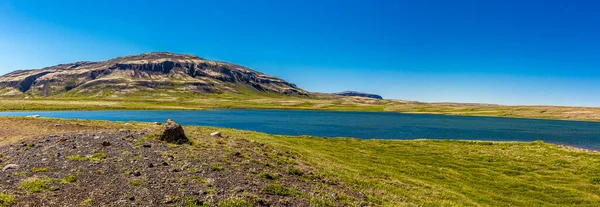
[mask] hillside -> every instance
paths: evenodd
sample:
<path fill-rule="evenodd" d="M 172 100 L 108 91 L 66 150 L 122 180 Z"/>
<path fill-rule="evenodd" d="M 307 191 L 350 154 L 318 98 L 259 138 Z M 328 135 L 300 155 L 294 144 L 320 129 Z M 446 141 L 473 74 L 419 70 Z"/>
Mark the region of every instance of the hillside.
<path fill-rule="evenodd" d="M 380 95 L 367 93 L 354 91 L 343 91 L 345 92 L 334 93 L 335 95 L 342 96 L 360 97 L 370 98 L 377 99 L 383 99 Z"/>
<path fill-rule="evenodd" d="M 183 127 L 191 143 L 180 145 L 162 142 L 152 137 L 162 126 L 150 123 L 128 123 L 31 118 L 14 118 L 0 117 L 0 138 L 0 168 L 6 168 L 0 175 L 0 206 L 218 206 L 469 206 L 600 206 L 600 154 L 546 143 L 414 140 L 404 141 L 366 140 L 335 138 L 277 136 L 254 132 L 206 127 Z M 221 132 L 221 136 L 210 136 L 215 131 Z"/>
<path fill-rule="evenodd" d="M 186 55 L 163 52 L 157 52 L 117 58 L 100 62 L 79 62 L 54 66 L 36 70 L 22 70 L 13 72 L 0 77 L 0 96 L 40 97 L 77 95 L 84 96 L 104 96 L 108 95 L 123 96 L 137 93 L 159 91 L 166 93 L 172 93 L 184 91 L 202 93 L 240 93 L 248 91 L 255 93 L 271 93 L 283 95 L 289 95 L 308 96 L 307 92 L 290 83 L 278 78 L 261 73 L 242 66 L 228 63 L 207 60 L 191 55 Z"/>

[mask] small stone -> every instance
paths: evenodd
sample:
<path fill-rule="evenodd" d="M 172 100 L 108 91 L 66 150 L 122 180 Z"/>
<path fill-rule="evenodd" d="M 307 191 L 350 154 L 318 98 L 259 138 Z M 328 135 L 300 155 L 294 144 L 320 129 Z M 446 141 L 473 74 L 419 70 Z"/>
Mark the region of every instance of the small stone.
<path fill-rule="evenodd" d="M 235 192 L 238 193 L 243 193 L 244 192 L 244 188 L 239 187 L 235 189 Z"/>
<path fill-rule="evenodd" d="M 221 133 L 217 131 L 217 132 L 210 133 L 210 136 L 219 137 L 221 137 Z"/>
<path fill-rule="evenodd" d="M 58 127 L 63 126 L 60 124 L 56 124 L 53 126 Z"/>
<path fill-rule="evenodd" d="M 151 145 L 149 144 L 143 144 L 142 146 L 145 148 L 151 148 Z"/>
<path fill-rule="evenodd" d="M 166 162 L 163 162 L 162 165 L 164 166 L 168 166 L 170 165 Z"/>
<path fill-rule="evenodd" d="M 155 166 L 151 163 L 149 163 L 148 166 L 148 168 L 153 168 Z"/>
<path fill-rule="evenodd" d="M 134 172 L 133 175 L 137 177 L 141 176 L 141 173 L 138 171 Z"/>
<path fill-rule="evenodd" d="M 19 167 L 18 165 L 14 164 L 9 164 L 3 167 L 3 171 L 5 171 L 11 169 L 18 169 Z"/>
<path fill-rule="evenodd" d="M 106 140 L 102 142 L 102 146 L 111 146 L 111 143 L 108 141 Z"/>

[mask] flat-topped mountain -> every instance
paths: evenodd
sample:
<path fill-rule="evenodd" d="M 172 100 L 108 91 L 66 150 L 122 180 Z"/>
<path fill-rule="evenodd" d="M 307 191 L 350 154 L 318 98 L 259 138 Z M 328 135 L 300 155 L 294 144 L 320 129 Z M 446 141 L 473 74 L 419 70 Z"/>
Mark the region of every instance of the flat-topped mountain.
<path fill-rule="evenodd" d="M 373 94 L 361 92 L 353 91 L 345 91 L 343 92 L 335 93 L 335 95 L 342 96 L 343 96 L 362 97 L 378 99 L 384 99 L 379 95 Z"/>
<path fill-rule="evenodd" d="M 246 92 L 255 93 L 271 93 L 283 95 L 291 95 L 308 96 L 309 93 L 293 84 L 273 76 L 270 76 L 242 66 L 229 63 L 203 59 L 193 55 L 177 54 L 165 52 L 156 52 L 130 56 L 122 57 L 100 62 L 78 62 L 53 66 L 35 70 L 19 70 L 0 76 L 0 96 L 50 96 L 67 94 L 72 95 L 81 95 L 100 96 L 108 94 L 124 94 L 140 92 L 151 92 L 159 89 L 167 92 L 172 91 L 187 91 L 205 93 L 221 93 L 225 92 L 238 93 Z"/>

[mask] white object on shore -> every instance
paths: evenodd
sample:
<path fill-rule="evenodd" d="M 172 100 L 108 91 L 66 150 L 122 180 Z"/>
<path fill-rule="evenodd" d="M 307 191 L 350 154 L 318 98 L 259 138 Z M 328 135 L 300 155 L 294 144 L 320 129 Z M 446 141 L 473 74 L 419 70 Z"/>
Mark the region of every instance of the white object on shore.
<path fill-rule="evenodd" d="M 38 118 L 41 116 L 39 115 L 29 115 L 31 116 L 26 116 L 29 117 L 34 118 Z"/>

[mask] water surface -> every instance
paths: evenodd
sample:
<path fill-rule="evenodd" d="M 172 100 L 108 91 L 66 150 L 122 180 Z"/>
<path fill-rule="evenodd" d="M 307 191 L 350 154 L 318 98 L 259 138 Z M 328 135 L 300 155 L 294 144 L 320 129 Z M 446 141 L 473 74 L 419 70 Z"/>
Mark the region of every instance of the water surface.
<path fill-rule="evenodd" d="M 419 138 L 442 139 L 485 140 L 510 141 L 530 141 L 541 140 L 552 143 L 564 144 L 593 149 L 600 149 L 600 123 L 592 122 L 566 121 L 493 117 L 477 117 L 413 114 L 366 112 L 299 111 L 295 110 L 210 110 L 206 111 L 63 111 L 41 112 L 0 112 L 1 116 L 16 116 L 39 115 L 45 117 L 79 119 L 119 121 L 162 122 L 169 118 L 183 125 L 196 125 L 222 127 L 256 131 L 273 134 L 288 135 L 305 135 L 335 137 L 353 137 L 365 139 L 414 139 Z"/>

